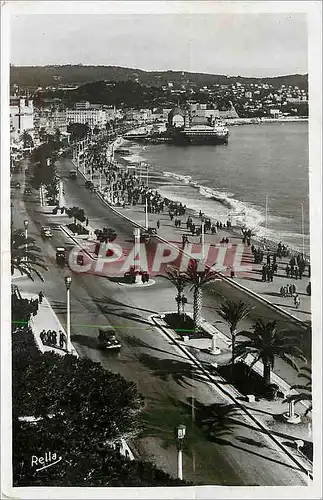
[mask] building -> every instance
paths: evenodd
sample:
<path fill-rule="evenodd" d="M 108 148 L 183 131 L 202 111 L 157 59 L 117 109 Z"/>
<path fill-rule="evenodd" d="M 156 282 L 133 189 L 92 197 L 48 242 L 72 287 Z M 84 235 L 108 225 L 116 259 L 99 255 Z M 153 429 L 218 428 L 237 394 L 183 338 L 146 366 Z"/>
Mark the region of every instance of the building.
<path fill-rule="evenodd" d="M 16 133 L 21 133 L 26 130 L 31 131 L 34 129 L 34 114 L 33 101 L 24 97 L 16 98 L 10 98 L 10 130 L 18 132 Z"/>
<path fill-rule="evenodd" d="M 107 119 L 105 110 L 99 109 L 95 109 L 89 108 L 91 109 L 84 109 L 66 110 L 66 116 L 67 124 L 74 123 L 80 123 L 84 124 L 87 123 L 91 127 L 99 126 L 97 127 L 102 128 L 105 126 Z"/>

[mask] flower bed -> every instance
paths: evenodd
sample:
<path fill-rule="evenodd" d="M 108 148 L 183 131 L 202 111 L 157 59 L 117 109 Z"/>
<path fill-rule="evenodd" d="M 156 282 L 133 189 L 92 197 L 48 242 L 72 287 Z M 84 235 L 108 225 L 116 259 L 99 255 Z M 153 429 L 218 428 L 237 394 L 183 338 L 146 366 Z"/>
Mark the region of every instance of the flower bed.
<path fill-rule="evenodd" d="M 201 327 L 200 331 L 196 332 L 194 330 L 194 324 L 193 319 L 189 316 L 185 314 L 184 316 L 180 316 L 176 313 L 167 313 L 163 318 L 167 325 L 175 331 L 179 335 L 183 337 L 188 335 L 190 339 L 205 338 L 211 338 L 211 335 L 205 331 Z"/>

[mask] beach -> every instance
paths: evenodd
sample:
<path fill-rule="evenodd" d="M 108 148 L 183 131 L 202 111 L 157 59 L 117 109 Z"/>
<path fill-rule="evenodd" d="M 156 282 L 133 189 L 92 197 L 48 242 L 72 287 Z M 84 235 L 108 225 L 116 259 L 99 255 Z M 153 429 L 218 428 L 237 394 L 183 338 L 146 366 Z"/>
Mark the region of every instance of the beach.
<path fill-rule="evenodd" d="M 124 165 L 139 165 L 141 161 L 149 165 L 149 187 L 156 188 L 165 197 L 181 202 L 196 213 L 200 210 L 213 219 L 226 220 L 231 213 L 234 225 L 250 227 L 256 234 L 259 239 L 265 238 L 276 242 L 283 241 L 295 250 L 302 252 L 309 255 L 309 199 L 307 123 L 273 123 L 230 128 L 230 138 L 227 146 L 176 147 L 168 145 L 152 145 L 144 146 L 123 140 L 122 147 L 129 150 L 130 155 L 116 155 L 116 159 Z M 268 201 L 267 222 L 266 226 L 266 196 Z M 303 214 L 304 232 L 302 226 L 302 204 Z M 144 176 L 146 171 L 145 166 L 142 170 Z"/>

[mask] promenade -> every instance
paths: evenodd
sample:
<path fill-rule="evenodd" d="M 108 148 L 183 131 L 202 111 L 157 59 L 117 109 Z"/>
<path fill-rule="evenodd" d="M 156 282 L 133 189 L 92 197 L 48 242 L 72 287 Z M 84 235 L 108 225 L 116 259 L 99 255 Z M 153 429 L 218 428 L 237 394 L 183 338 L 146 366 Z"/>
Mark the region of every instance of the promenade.
<path fill-rule="evenodd" d="M 274 277 L 273 282 L 263 281 L 261 272 L 262 264 L 255 264 L 252 260 L 251 255 L 246 258 L 244 263 L 253 269 L 249 271 L 243 271 L 243 276 L 239 276 L 239 273 L 233 278 L 235 282 L 257 294 L 263 299 L 279 307 L 289 314 L 302 321 L 310 321 L 311 317 L 311 299 L 306 290 L 310 280 L 307 271 L 302 279 L 287 278 L 285 268 L 291 257 L 283 257 L 277 261 L 278 266 L 278 270 Z M 188 235 L 189 242 L 195 244 L 195 247 L 200 246 L 200 236 L 191 236 L 185 225 L 186 220 L 190 216 L 197 227 L 201 225 L 201 219 L 195 215 L 192 211 L 186 210 L 185 216 L 176 216 L 176 219 L 181 219 L 181 227 L 175 227 L 174 219 L 172 222 L 166 210 L 161 214 L 149 213 L 148 215 L 149 227 L 157 228 L 157 220 L 161 224 L 157 232 L 159 236 L 182 249 L 182 239 L 183 235 Z M 242 236 L 237 236 L 237 230 L 232 230 L 225 228 L 220 228 L 215 236 L 209 233 L 205 233 L 205 245 L 210 244 L 210 255 L 212 250 L 212 246 L 219 243 L 224 238 L 229 238 L 228 252 L 234 251 L 235 247 L 242 244 Z M 113 210 L 142 226 L 145 227 L 145 221 L 144 204 L 124 208 L 119 206 L 112 206 Z M 280 287 L 295 283 L 297 293 L 300 297 L 300 305 L 297 309 L 294 304 L 293 297 L 282 297 L 280 293 Z M 253 239 L 251 242 L 258 248 L 259 243 Z M 228 277 L 230 271 L 229 267 L 225 273 Z M 229 245 L 233 247 L 230 250 Z"/>

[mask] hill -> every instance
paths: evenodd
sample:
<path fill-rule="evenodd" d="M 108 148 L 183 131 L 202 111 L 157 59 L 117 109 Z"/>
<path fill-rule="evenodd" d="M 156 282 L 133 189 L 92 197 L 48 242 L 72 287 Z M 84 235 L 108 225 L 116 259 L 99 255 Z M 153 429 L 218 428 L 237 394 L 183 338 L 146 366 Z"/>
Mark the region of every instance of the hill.
<path fill-rule="evenodd" d="M 238 76 L 230 76 L 218 74 L 195 73 L 182 71 L 145 71 L 138 69 L 115 66 L 85 66 L 81 65 L 45 66 L 15 66 L 11 65 L 10 78 L 11 85 L 16 84 L 20 87 L 25 88 L 33 88 L 51 86 L 59 86 L 73 85 L 77 86 L 100 81 L 108 81 L 113 82 L 128 81 L 137 82 L 142 85 L 160 87 L 170 82 L 176 84 L 187 83 L 198 86 L 220 84 L 220 85 L 229 84 L 239 81 L 241 83 L 267 83 L 276 86 L 283 84 L 287 86 L 297 86 L 302 89 L 307 89 L 308 85 L 308 75 L 302 75 L 298 74 L 275 77 L 258 78 Z"/>

